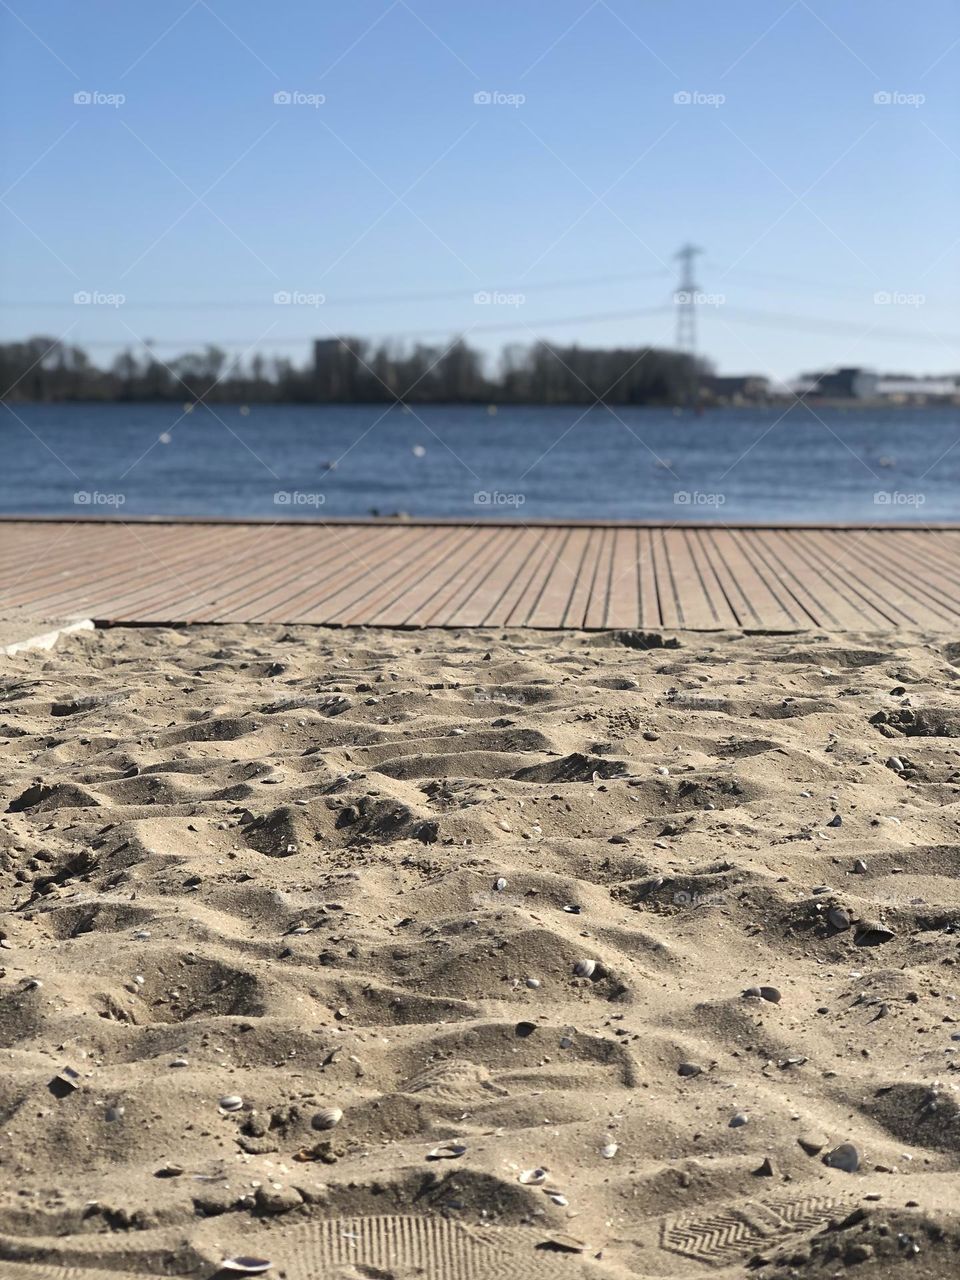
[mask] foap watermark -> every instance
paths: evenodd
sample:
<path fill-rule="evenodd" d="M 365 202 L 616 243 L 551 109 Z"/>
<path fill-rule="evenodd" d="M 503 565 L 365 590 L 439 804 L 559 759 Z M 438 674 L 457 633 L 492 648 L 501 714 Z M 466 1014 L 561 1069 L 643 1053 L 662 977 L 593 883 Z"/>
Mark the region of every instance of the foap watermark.
<path fill-rule="evenodd" d="M 309 93 L 298 90 L 291 91 L 278 91 L 273 94 L 273 101 L 275 105 L 284 106 L 307 106 L 316 109 L 326 103 L 326 95 L 321 93 Z"/>
<path fill-rule="evenodd" d="M 73 298 L 74 305 L 109 306 L 116 308 L 123 306 L 126 301 L 126 294 L 120 293 L 81 290 L 74 293 Z"/>
<path fill-rule="evenodd" d="M 510 506 L 519 507 L 525 504 L 525 494 L 495 491 L 479 491 L 474 493 L 473 498 L 474 504 L 480 506 Z"/>
<path fill-rule="evenodd" d="M 873 104 L 880 106 L 907 106 L 915 108 L 922 106 L 926 101 L 926 95 L 922 93 L 909 93 L 896 90 L 891 91 L 878 91 L 873 94 Z"/>
<path fill-rule="evenodd" d="M 128 695 L 123 692 L 115 692 L 102 695 L 85 695 L 72 700 L 71 707 L 77 711 L 94 710 L 120 704 L 127 700 Z"/>
<path fill-rule="evenodd" d="M 517 308 L 525 304 L 526 300 L 526 295 L 517 292 L 491 291 L 480 290 L 473 295 L 474 305 L 497 305 L 510 306 Z"/>
<path fill-rule="evenodd" d="M 907 306 L 918 308 L 926 304 L 926 294 L 900 291 L 886 291 L 882 290 L 875 292 L 873 299 L 875 305 L 892 305 Z"/>
<path fill-rule="evenodd" d="M 709 293 L 701 291 L 678 290 L 674 294 L 674 303 L 680 305 L 692 305 L 720 307 L 726 304 L 726 295 L 719 293 Z"/>
<path fill-rule="evenodd" d="M 895 506 L 908 506 L 919 507 L 924 505 L 926 500 L 925 494 L 896 491 L 879 491 L 874 493 L 873 498 L 874 505 Z"/>
<path fill-rule="evenodd" d="M 279 491 L 274 493 L 273 498 L 274 504 L 280 506 L 303 507 L 319 507 L 325 503 L 325 494 L 318 492 L 292 491 Z"/>
<path fill-rule="evenodd" d="M 297 290 L 281 290 L 274 293 L 273 298 L 274 305 L 305 306 L 318 308 L 324 305 L 326 301 L 325 294 L 318 292 L 313 292 Z"/>
<path fill-rule="evenodd" d="M 673 93 L 673 101 L 675 105 L 686 105 L 705 106 L 717 108 L 726 103 L 726 95 L 722 93 L 710 93 L 693 90 L 685 90 Z"/>
<path fill-rule="evenodd" d="M 475 704 L 484 703 L 505 703 L 517 706 L 522 706 L 526 700 L 522 694 L 507 690 L 476 688 L 474 692 L 473 700 Z"/>
<path fill-rule="evenodd" d="M 122 93 L 108 93 L 95 90 L 93 91 L 78 91 L 73 94 L 73 104 L 80 106 L 107 106 L 117 109 L 126 103 L 126 95 Z"/>
<path fill-rule="evenodd" d="M 724 895 L 720 893 L 703 894 L 680 890 L 673 894 L 673 901 L 674 905 L 686 907 L 698 907 L 708 905 L 718 905 L 727 901 Z"/>
<path fill-rule="evenodd" d="M 491 91 L 478 91 L 473 94 L 473 101 L 475 105 L 485 106 L 489 105 L 498 106 L 507 106 L 518 108 L 526 103 L 526 94 L 513 92 L 504 92 L 497 90 Z"/>
<path fill-rule="evenodd" d="M 73 496 L 74 505 L 85 506 L 106 506 L 119 507 L 125 504 L 126 499 L 124 493 L 107 493 L 96 491 L 76 491 Z"/>
<path fill-rule="evenodd" d="M 725 494 L 716 492 L 688 491 L 679 491 L 674 493 L 673 498 L 674 504 L 680 506 L 692 506 L 719 507 L 724 505 L 726 500 Z"/>

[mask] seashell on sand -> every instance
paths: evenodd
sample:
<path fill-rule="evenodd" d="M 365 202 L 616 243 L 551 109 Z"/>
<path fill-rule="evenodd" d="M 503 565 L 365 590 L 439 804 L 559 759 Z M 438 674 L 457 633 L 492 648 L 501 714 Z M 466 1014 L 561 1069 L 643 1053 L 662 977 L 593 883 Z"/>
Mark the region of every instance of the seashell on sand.
<path fill-rule="evenodd" d="M 321 1109 L 314 1114 L 311 1120 L 311 1127 L 315 1130 L 329 1130 L 339 1124 L 343 1118 L 343 1111 L 337 1107 L 330 1107 Z"/>
<path fill-rule="evenodd" d="M 890 941 L 897 935 L 880 921 L 861 920 L 858 925 L 855 940 L 858 945 L 865 946 L 878 945 Z"/>

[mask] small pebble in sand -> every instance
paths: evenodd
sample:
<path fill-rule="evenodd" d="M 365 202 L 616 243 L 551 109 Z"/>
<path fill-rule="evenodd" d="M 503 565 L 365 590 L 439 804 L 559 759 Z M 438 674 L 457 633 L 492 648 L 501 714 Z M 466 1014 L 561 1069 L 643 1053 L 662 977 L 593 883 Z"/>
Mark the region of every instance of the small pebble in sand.
<path fill-rule="evenodd" d="M 239 1256 L 226 1259 L 220 1264 L 220 1270 L 243 1275 L 258 1275 L 269 1271 L 273 1265 L 272 1260 L 250 1256 Z"/>
<path fill-rule="evenodd" d="M 332 1128 L 339 1124 L 343 1118 L 343 1112 L 340 1108 L 334 1107 L 329 1107 L 320 1110 L 314 1114 L 311 1120 L 311 1127 L 315 1130 L 327 1130 Z"/>
<path fill-rule="evenodd" d="M 244 1104 L 243 1098 L 239 1095 L 225 1095 L 219 1099 L 219 1108 L 225 1112 L 235 1112 L 241 1110 Z"/>
<path fill-rule="evenodd" d="M 823 1163 L 829 1167 L 848 1172 L 855 1172 L 860 1168 L 861 1158 L 858 1149 L 851 1143 L 843 1143 L 831 1150 L 823 1159 Z"/>
<path fill-rule="evenodd" d="M 591 959 L 586 958 L 576 962 L 573 969 L 575 977 L 590 979 L 596 973 L 597 965 L 595 961 Z"/>
<path fill-rule="evenodd" d="M 898 756 L 891 756 L 886 761 L 886 767 L 897 773 L 902 773 L 905 767 L 903 762 Z"/>
<path fill-rule="evenodd" d="M 854 861 L 853 868 L 853 872 L 856 874 L 865 874 L 867 871 L 867 863 L 862 858 L 858 858 Z"/>
<path fill-rule="evenodd" d="M 745 989 L 742 994 L 744 998 L 760 999 L 772 1003 L 779 1003 L 782 997 L 780 992 L 777 988 L 767 985 L 762 986 L 756 986 Z"/>
<path fill-rule="evenodd" d="M 553 1232 L 543 1238 L 542 1247 L 549 1247 L 553 1252 L 568 1253 L 584 1253 L 588 1245 L 583 1241 L 569 1234 Z"/>
<path fill-rule="evenodd" d="M 850 928 L 851 923 L 851 919 L 847 911 L 841 907 L 834 906 L 829 909 L 827 913 L 827 921 L 832 928 L 838 931 L 844 931 Z"/>
<path fill-rule="evenodd" d="M 808 1131 L 799 1135 L 797 1141 L 804 1152 L 808 1155 L 816 1155 L 820 1153 L 827 1144 L 827 1139 L 824 1135 L 817 1133 Z"/>
<path fill-rule="evenodd" d="M 495 880 L 494 889 L 497 891 L 502 891 L 506 889 L 508 883 L 505 877 L 501 876 Z"/>
<path fill-rule="evenodd" d="M 612 1140 L 608 1140 L 602 1147 L 600 1151 L 601 1156 L 605 1159 L 612 1159 L 617 1155 L 619 1148 L 618 1144 Z"/>
<path fill-rule="evenodd" d="M 826 823 L 826 826 L 832 828 L 839 828 L 842 824 L 842 817 L 838 814 L 834 814 L 832 818 Z"/>
<path fill-rule="evenodd" d="M 547 1174 L 547 1170 L 541 1167 L 538 1167 L 534 1169 L 522 1170 L 518 1176 L 518 1181 L 525 1185 L 542 1185 L 546 1180 Z"/>
<path fill-rule="evenodd" d="M 257 1187 L 255 1195 L 255 1203 L 257 1208 L 266 1213 L 273 1214 L 283 1214 L 299 1207 L 303 1202 L 303 1196 L 293 1187 L 277 1183 L 272 1183 Z"/>
<path fill-rule="evenodd" d="M 748 1116 L 743 1112 L 736 1112 L 731 1118 L 729 1122 L 729 1127 L 737 1128 L 745 1126 L 748 1122 Z"/>
<path fill-rule="evenodd" d="M 670 772 L 668 768 L 664 766 L 660 766 L 656 768 L 656 773 L 660 776 L 668 777 Z"/>
<path fill-rule="evenodd" d="M 527 977 L 525 980 L 526 987 L 530 989 L 539 989 L 541 986 L 541 981 L 534 977 Z"/>
<path fill-rule="evenodd" d="M 577 904 L 566 904 L 563 908 L 564 911 L 571 914 L 580 914 L 582 910 L 581 906 Z"/>
<path fill-rule="evenodd" d="M 450 1142 L 439 1145 L 427 1153 L 426 1159 L 431 1161 L 445 1159 L 452 1159 L 461 1157 L 466 1153 L 467 1149 L 466 1145 L 453 1142 Z"/>
<path fill-rule="evenodd" d="M 696 1076 L 702 1073 L 703 1069 L 699 1064 L 687 1061 L 679 1063 L 678 1074 L 683 1077 L 691 1077 Z"/>

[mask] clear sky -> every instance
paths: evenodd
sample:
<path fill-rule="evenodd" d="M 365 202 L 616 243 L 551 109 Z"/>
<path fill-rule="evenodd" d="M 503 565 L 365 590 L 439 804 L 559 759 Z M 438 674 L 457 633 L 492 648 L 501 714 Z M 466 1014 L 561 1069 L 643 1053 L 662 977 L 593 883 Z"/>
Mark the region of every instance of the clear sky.
<path fill-rule="evenodd" d="M 693 0 L 163 0 L 0 0 L 2 300 L 0 338 L 63 334 L 108 361 L 120 345 L 153 338 L 162 356 L 206 341 L 302 358 L 313 335 L 467 337 L 485 350 L 536 337 L 598 345 L 671 344 L 677 248 L 688 239 L 706 250 L 697 263 L 700 350 L 726 372 L 760 371 L 786 378 L 829 362 L 928 372 L 960 370 L 960 320 L 955 309 L 960 266 L 960 7 L 958 0 Z"/>

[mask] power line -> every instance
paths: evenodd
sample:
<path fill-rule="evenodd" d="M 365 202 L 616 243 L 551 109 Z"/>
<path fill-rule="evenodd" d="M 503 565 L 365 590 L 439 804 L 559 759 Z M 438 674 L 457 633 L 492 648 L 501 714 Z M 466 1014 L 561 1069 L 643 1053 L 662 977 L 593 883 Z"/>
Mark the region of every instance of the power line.
<path fill-rule="evenodd" d="M 856 323 L 824 319 L 820 317 L 734 307 L 725 304 L 717 309 L 717 316 L 734 323 L 820 334 L 827 332 L 839 335 L 936 345 L 960 345 L 960 336 L 951 334 L 917 333 L 911 330 L 879 327 L 868 328 Z M 579 324 L 583 325 L 600 324 L 668 314 L 674 309 L 668 303 L 656 306 L 604 313 L 595 313 L 471 326 L 461 332 L 468 334 L 529 332 L 533 341 L 537 331 Z M 203 339 L 164 339 L 147 342 L 148 346 L 162 348 L 196 349 L 208 346 L 251 348 L 259 344 L 256 339 L 223 339 L 217 342 Z M 449 339 L 451 326 L 433 329 L 409 332 L 402 335 L 391 332 L 366 335 L 370 341 L 411 340 L 434 338 Z M 271 348 L 308 346 L 313 340 L 314 335 L 267 338 L 264 344 Z M 94 340 L 81 345 L 90 349 L 123 349 L 133 345 L 129 340 Z"/>
<path fill-rule="evenodd" d="M 509 322 L 470 326 L 462 332 L 467 336 L 480 333 L 519 332 L 524 330 L 530 333 L 532 341 L 536 340 L 536 330 L 578 324 L 603 323 L 655 315 L 668 315 L 672 309 L 668 304 L 653 307 L 606 313 L 600 313 L 516 322 Z M 156 347 L 200 350 L 206 346 L 251 348 L 259 344 L 255 339 L 225 339 L 215 342 L 205 338 L 197 340 L 173 339 L 145 340 L 143 344 L 151 348 Z M 385 341 L 401 338 L 406 341 L 431 338 L 450 339 L 451 326 L 428 330 L 407 332 L 402 335 L 387 333 L 365 335 L 365 341 Z M 260 339 L 269 348 L 308 345 L 314 340 L 314 335 Z M 130 341 L 95 340 L 82 344 L 86 349 L 125 349 L 135 345 Z"/>
<path fill-rule="evenodd" d="M 785 297 L 791 290 L 802 291 L 812 295 L 873 302 L 874 296 L 878 291 L 873 283 L 861 286 L 831 284 L 823 280 L 806 279 L 778 273 L 759 272 L 737 267 L 738 280 L 741 275 L 745 277 L 740 287 L 747 292 L 758 289 L 767 292 L 776 292 Z M 952 305 L 924 298 L 924 309 L 955 309 Z M 911 290 L 904 289 L 905 294 Z"/>
<path fill-rule="evenodd" d="M 960 336 L 928 332 L 919 334 L 912 330 L 864 326 L 856 323 L 824 319 L 820 317 L 801 316 L 787 313 L 779 313 L 732 307 L 725 305 L 720 309 L 723 317 L 743 324 L 790 329 L 805 332 L 819 333 L 830 332 L 845 336 L 855 336 L 863 338 L 877 338 L 937 345 L 960 344 Z"/>
<path fill-rule="evenodd" d="M 760 281 L 770 287 L 782 288 L 786 286 L 808 289 L 819 288 L 832 293 L 863 297 L 865 293 L 872 294 L 876 286 L 872 282 L 869 286 L 837 285 L 836 281 L 829 281 L 813 279 L 780 272 L 758 270 L 738 265 L 735 270 L 737 279 Z M 707 269 L 720 275 L 721 280 L 727 280 L 727 271 L 722 265 L 710 259 L 705 260 L 704 265 Z"/>
<path fill-rule="evenodd" d="M 481 291 L 462 288 L 440 291 L 427 291 L 374 295 L 357 295 L 340 298 L 334 296 L 326 298 L 323 305 L 329 307 L 400 304 L 418 301 L 433 301 L 453 299 L 472 302 L 477 292 L 519 294 L 524 296 L 541 291 L 553 291 L 644 279 L 662 278 L 669 274 L 665 268 L 642 272 L 622 273 L 529 284 L 516 288 L 492 287 Z M 124 311 L 145 310 L 248 310 L 275 307 L 276 303 L 272 296 L 252 300 L 172 302 L 139 302 L 128 299 L 124 304 Z M 59 300 L 54 302 L 12 300 L 0 302 L 0 309 L 23 309 L 38 308 L 54 310 L 73 309 L 78 305 L 72 301 Z"/>

